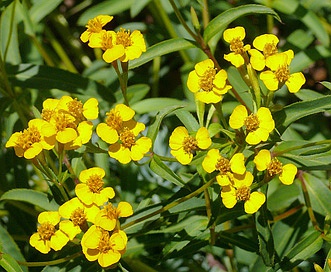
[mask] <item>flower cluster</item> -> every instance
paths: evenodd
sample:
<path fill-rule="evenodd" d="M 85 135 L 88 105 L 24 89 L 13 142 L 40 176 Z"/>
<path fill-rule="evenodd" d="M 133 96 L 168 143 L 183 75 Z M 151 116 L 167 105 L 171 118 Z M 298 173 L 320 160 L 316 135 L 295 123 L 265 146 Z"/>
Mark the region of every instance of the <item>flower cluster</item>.
<path fill-rule="evenodd" d="M 107 63 L 111 63 L 118 59 L 122 62 L 126 62 L 140 57 L 142 53 L 146 51 L 146 47 L 145 42 L 143 36 L 139 30 L 135 30 L 131 33 L 130 31 L 123 29 L 118 30 L 120 31 L 111 31 L 103 29 L 104 26 L 113 19 L 113 16 L 105 15 L 101 15 L 89 20 L 86 26 L 87 29 L 81 35 L 80 39 L 84 42 L 88 42 L 88 46 L 92 48 L 101 48 L 104 52 L 102 56 Z"/>
<path fill-rule="evenodd" d="M 115 207 L 109 200 L 115 197 L 115 193 L 112 187 L 104 187 L 104 180 L 105 172 L 102 168 L 94 167 L 82 171 L 79 176 L 80 183 L 76 184 L 75 191 L 77 196 L 67 201 L 59 207 L 58 211 L 45 212 L 39 213 L 38 220 L 39 225 L 36 232 L 30 238 L 30 244 L 42 253 L 46 254 L 52 249 L 56 251 L 60 250 L 70 241 L 80 238 L 84 255 L 90 261 L 97 261 L 103 267 L 109 267 L 116 264 L 125 252 L 127 241 L 127 237 L 124 231 L 120 229 L 120 225 L 119 218 L 131 216 L 133 212 L 132 206 L 127 202 L 121 202 Z"/>

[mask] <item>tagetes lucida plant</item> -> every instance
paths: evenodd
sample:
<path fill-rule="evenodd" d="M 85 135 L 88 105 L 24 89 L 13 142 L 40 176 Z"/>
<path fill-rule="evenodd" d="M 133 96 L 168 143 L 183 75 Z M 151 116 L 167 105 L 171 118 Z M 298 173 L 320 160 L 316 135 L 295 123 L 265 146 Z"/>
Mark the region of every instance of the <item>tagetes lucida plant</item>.
<path fill-rule="evenodd" d="M 287 116 L 280 116 L 276 98 L 278 92 L 290 96 L 300 92 L 307 80 L 302 72 L 292 71 L 292 61 L 296 58 L 293 49 L 282 50 L 280 39 L 274 34 L 265 33 L 251 39 L 252 45 L 248 42 L 246 30 L 243 26 L 227 27 L 222 34 L 221 41 L 227 49 L 223 52 L 211 49 L 212 43 L 208 43 L 210 33 L 206 22 L 204 37 L 195 9 L 191 9 L 193 30 L 185 22 L 174 2 L 170 0 L 171 4 L 179 20 L 192 39 L 192 46 L 202 49 L 203 55 L 186 65 L 191 68 L 182 77 L 190 112 L 182 104 L 169 107 L 157 103 L 158 112 L 151 117 L 152 113 L 139 104 L 135 104 L 135 97 L 128 93 L 131 64 L 138 66 L 153 58 L 155 73 L 160 72 L 156 50 L 162 52 L 164 44 L 149 46 L 140 30 L 119 28 L 111 29 L 117 19 L 110 15 L 103 14 L 89 20 L 79 38 L 91 52 L 95 52 L 102 64 L 116 73 L 122 98 L 117 95 L 117 102 L 107 103 L 98 97 L 83 95 L 66 94 L 44 99 L 40 110 L 35 108 L 33 117 L 25 123 L 27 127 L 10 135 L 5 143 L 5 148 L 13 148 L 16 156 L 24 158 L 33 165 L 35 171 L 47 181 L 47 192 L 56 203 L 57 209 L 42 208 L 37 219 L 36 232 L 29 236 L 29 245 L 41 254 L 65 254 L 69 256 L 55 261 L 56 265 L 81 256 L 84 263 L 100 269 L 120 269 L 131 266 L 135 257 L 135 246 L 144 235 L 160 234 L 161 259 L 174 254 L 171 242 L 181 255 L 181 249 L 192 250 L 190 241 L 199 240 L 203 235 L 204 246 L 208 244 L 212 255 L 215 249 L 239 247 L 242 242 L 231 244 L 226 239 L 227 235 L 252 230 L 253 234 L 246 238 L 254 241 L 255 250 L 267 267 L 288 268 L 288 256 L 276 256 L 272 234 L 273 224 L 298 212 L 304 204 L 293 208 L 283 207 L 278 213 L 269 209 L 270 201 L 280 190 L 302 186 L 305 204 L 314 229 L 321 235 L 328 236 L 328 229 L 321 230 L 312 210 L 305 174 L 305 165 L 298 158 L 313 146 L 331 145 L 328 140 L 300 145 L 292 142 L 287 144 L 283 126 L 287 126 Z M 139 179 L 163 179 L 171 183 L 176 193 L 170 195 L 171 189 L 160 183 L 146 196 L 139 189 L 132 196 L 126 191 L 137 187 L 138 180 L 132 180 L 129 172 L 133 169 L 142 169 Z M 129 178 L 116 184 L 116 171 L 125 173 Z M 163 200 L 156 196 L 158 189 L 167 191 L 168 198 Z M 170 116 L 181 123 L 175 125 L 163 121 Z M 236 220 L 242 222 L 242 217 L 249 225 L 235 227 Z M 180 204 L 188 201 L 193 204 L 192 208 L 182 208 Z M 199 234 L 191 229 L 201 221 L 205 222 L 203 227 L 197 226 Z M 238 89 L 238 78 L 245 84 L 245 90 Z M 158 148 L 157 137 L 164 138 L 162 148 Z M 178 246 L 184 232 L 188 241 Z M 107 159 L 107 165 L 100 163 L 100 156 Z M 159 132 L 164 125 L 167 136 Z M 73 249 L 78 253 L 68 255 Z M 185 60 L 185 52 L 181 51 Z M 202 245 L 200 251 L 205 252 Z M 290 107 L 285 105 L 285 111 Z"/>

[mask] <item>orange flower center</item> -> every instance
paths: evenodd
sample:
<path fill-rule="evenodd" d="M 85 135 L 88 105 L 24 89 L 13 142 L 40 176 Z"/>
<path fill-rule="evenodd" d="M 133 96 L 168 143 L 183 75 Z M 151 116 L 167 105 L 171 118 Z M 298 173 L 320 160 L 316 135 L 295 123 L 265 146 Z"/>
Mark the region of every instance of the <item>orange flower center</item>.
<path fill-rule="evenodd" d="M 41 239 L 41 240 L 45 241 L 49 241 L 53 235 L 54 235 L 56 230 L 54 225 L 51 224 L 47 222 L 45 223 L 44 223 L 39 226 L 38 225 L 37 231 Z"/>
<path fill-rule="evenodd" d="M 183 144 L 183 148 L 186 153 L 192 153 L 196 150 L 198 149 L 198 144 L 197 140 L 193 137 L 192 136 L 188 136 L 184 138 Z"/>
<path fill-rule="evenodd" d="M 245 52 L 244 45 L 243 41 L 238 37 L 233 39 L 232 40 L 230 43 L 230 50 L 234 52 L 236 54 L 243 54 Z"/>
<path fill-rule="evenodd" d="M 36 127 L 32 126 L 23 130 L 18 138 L 17 143 L 23 150 L 26 150 L 30 148 L 33 143 L 40 142 L 41 138 L 41 135 L 39 131 Z"/>
<path fill-rule="evenodd" d="M 270 176 L 275 176 L 273 175 L 281 174 L 283 170 L 282 169 L 282 163 L 276 158 L 272 160 L 269 165 L 267 169 L 268 172 Z"/>
<path fill-rule="evenodd" d="M 223 157 L 220 157 L 217 162 L 215 166 L 216 170 L 220 171 L 221 174 L 224 174 L 230 171 L 231 170 L 230 168 L 230 164 L 229 160 Z"/>
<path fill-rule="evenodd" d="M 123 146 L 130 149 L 135 143 L 135 136 L 132 131 L 128 130 L 130 129 L 126 127 L 124 127 L 123 131 L 120 133 L 119 138 L 121 142 L 122 146 Z"/>
<path fill-rule="evenodd" d="M 119 113 L 113 109 L 106 113 L 106 117 L 107 116 L 105 121 L 107 124 L 109 126 L 114 129 L 118 132 L 121 130 L 122 130 L 123 122 L 121 117 Z"/>
<path fill-rule="evenodd" d="M 102 29 L 102 25 L 99 19 L 97 18 L 92 19 L 88 20 L 88 22 L 86 26 L 86 28 L 87 28 L 89 32 L 97 33 L 101 31 Z"/>
<path fill-rule="evenodd" d="M 77 119 L 79 120 L 83 119 L 83 104 L 82 102 L 77 100 L 77 98 L 75 98 L 75 99 L 71 101 L 67 104 L 69 112 L 72 115 Z"/>
<path fill-rule="evenodd" d="M 116 34 L 116 44 L 120 44 L 124 46 L 124 48 L 131 46 L 133 43 L 130 36 L 130 31 L 125 31 L 125 30 L 121 28 Z"/>
<path fill-rule="evenodd" d="M 56 129 L 58 131 L 62 131 L 66 129 L 67 128 L 71 128 L 76 129 L 77 126 L 76 125 L 73 121 L 68 114 L 63 113 L 59 113 L 54 116 Z"/>
<path fill-rule="evenodd" d="M 101 253 L 107 253 L 111 248 L 109 240 L 110 240 L 109 232 L 105 230 L 102 230 L 102 234 L 99 241 L 98 248 Z"/>
<path fill-rule="evenodd" d="M 259 127 L 259 120 L 257 116 L 258 115 L 252 114 L 251 114 L 247 117 L 246 118 L 244 122 L 244 126 L 245 125 L 248 132 L 256 131 Z"/>
<path fill-rule="evenodd" d="M 245 201 L 249 200 L 250 196 L 250 188 L 246 186 L 243 186 L 239 188 L 236 191 L 236 199 L 241 201 Z"/>
<path fill-rule="evenodd" d="M 278 51 L 278 50 L 275 43 L 266 43 L 263 49 L 263 53 L 265 57 L 266 58 L 277 53 Z"/>
<path fill-rule="evenodd" d="M 215 69 L 211 67 L 209 68 L 208 68 L 200 79 L 199 82 L 200 87 L 202 90 L 207 92 L 212 91 L 212 90 L 214 86 L 213 81 L 215 77 L 216 73 L 216 69 Z"/>
<path fill-rule="evenodd" d="M 86 221 L 86 215 L 83 209 L 79 207 L 73 211 L 70 217 L 75 227 L 76 226 L 82 226 Z"/>
<path fill-rule="evenodd" d="M 108 218 L 112 219 L 117 217 L 117 212 L 116 207 L 115 209 L 111 203 L 110 203 L 105 206 L 104 207 L 105 210 Z"/>
<path fill-rule="evenodd" d="M 86 182 L 86 183 L 89 188 L 91 192 L 96 193 L 100 193 L 103 188 L 104 183 L 100 175 L 94 174 L 92 174 L 88 179 Z"/>
<path fill-rule="evenodd" d="M 102 50 L 106 50 L 112 48 L 113 46 L 113 42 L 111 33 L 107 32 L 104 32 L 102 35 L 101 40 L 102 38 L 101 45 Z"/>
<path fill-rule="evenodd" d="M 275 75 L 278 81 L 281 82 L 286 82 L 288 79 L 290 74 L 289 69 L 287 65 L 282 65 L 284 66 L 280 66 L 275 72 Z"/>
<path fill-rule="evenodd" d="M 41 115 L 42 119 L 47 121 L 48 122 L 49 122 L 51 118 L 55 111 L 53 110 L 47 109 L 43 109 Z"/>

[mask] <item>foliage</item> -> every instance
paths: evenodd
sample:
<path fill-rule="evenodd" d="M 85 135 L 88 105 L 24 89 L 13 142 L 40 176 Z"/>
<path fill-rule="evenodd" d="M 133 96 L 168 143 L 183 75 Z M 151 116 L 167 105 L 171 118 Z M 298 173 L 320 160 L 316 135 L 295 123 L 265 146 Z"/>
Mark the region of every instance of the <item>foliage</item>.
<path fill-rule="evenodd" d="M 268 0 L 242 1 L 133 0 L 127 1 L 79 1 L 7 0 L 0 3 L 0 127 L 2 135 L 0 158 L 0 266 L 6 271 L 312 271 L 331 271 L 330 230 L 331 207 L 330 202 L 331 139 L 330 119 L 331 101 L 329 73 L 331 64 L 330 37 L 331 30 L 330 1 Z"/>

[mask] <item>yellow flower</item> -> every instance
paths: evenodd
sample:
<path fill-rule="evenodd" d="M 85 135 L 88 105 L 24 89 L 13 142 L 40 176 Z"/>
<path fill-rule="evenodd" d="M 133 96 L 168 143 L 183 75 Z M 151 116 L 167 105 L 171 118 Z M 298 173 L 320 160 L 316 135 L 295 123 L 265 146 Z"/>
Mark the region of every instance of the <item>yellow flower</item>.
<path fill-rule="evenodd" d="M 66 245 L 69 240 L 68 236 L 63 232 L 56 227 L 60 221 L 60 216 L 58 212 L 41 212 L 38 217 L 38 221 L 39 225 L 36 233 L 32 234 L 30 238 L 30 244 L 42 253 L 47 254 L 52 248 L 56 251 L 60 250 Z"/>
<path fill-rule="evenodd" d="M 279 41 L 279 39 L 273 34 L 264 34 L 255 38 L 253 42 L 253 46 L 257 49 L 251 49 L 248 51 L 251 55 L 250 62 L 251 63 L 253 68 L 259 71 L 263 70 L 265 66 L 265 62 L 268 57 L 277 53 L 278 53 L 277 45 Z"/>
<path fill-rule="evenodd" d="M 187 84 L 188 88 L 191 92 L 195 93 L 196 99 L 202 102 L 207 103 L 217 103 L 221 101 L 223 96 L 231 87 L 230 85 L 226 85 L 227 76 L 227 72 L 223 69 L 217 72 L 216 68 L 214 68 L 214 64 L 211 59 L 207 59 L 201 62 L 200 62 L 195 65 L 195 70 L 190 72 L 188 77 Z"/>
<path fill-rule="evenodd" d="M 116 33 L 114 31 L 110 31 L 102 30 L 101 32 L 97 33 L 91 35 L 90 40 L 88 45 L 92 48 L 101 48 L 104 52 L 102 56 L 103 59 L 108 63 L 110 63 L 124 56 L 125 52 L 125 48 L 121 45 L 119 45 L 115 44 L 116 37 Z"/>
<path fill-rule="evenodd" d="M 273 55 L 267 58 L 266 62 L 266 66 L 271 69 L 269 71 L 265 71 L 260 74 L 260 78 L 268 89 L 271 91 L 276 91 L 285 84 L 290 92 L 293 93 L 297 93 L 305 82 L 305 76 L 300 72 L 290 74 L 289 65 L 291 61 L 291 56 L 293 56 L 293 51 L 289 50 L 289 51 Z"/>
<path fill-rule="evenodd" d="M 271 155 L 270 151 L 265 149 L 261 149 L 255 157 L 254 159 L 254 163 L 255 163 L 258 171 L 262 171 L 267 170 L 267 174 L 271 177 L 278 175 L 281 182 L 286 185 L 289 185 L 293 183 L 295 176 L 297 172 L 297 167 L 291 163 L 284 165 L 276 158 L 272 158 Z"/>
<path fill-rule="evenodd" d="M 79 177 L 81 183 L 77 184 L 75 188 L 75 192 L 77 196 L 84 204 L 88 205 L 95 204 L 98 206 L 102 205 L 110 199 L 112 199 L 115 195 L 113 188 L 109 187 L 103 188 L 104 185 L 103 178 L 105 176 L 105 172 L 102 168 L 98 167 L 94 167 L 81 171 Z"/>
<path fill-rule="evenodd" d="M 246 142 L 251 145 L 255 145 L 260 143 L 262 141 L 267 141 L 270 132 L 272 132 L 275 127 L 275 124 L 269 109 L 264 107 L 259 108 L 256 114 L 250 114 L 249 116 L 246 107 L 242 105 L 238 105 L 234 110 L 230 117 L 229 123 L 231 128 L 238 129 L 245 126 L 246 130 Z"/>
<path fill-rule="evenodd" d="M 58 104 L 59 103 L 59 99 L 47 98 L 43 103 L 43 107 L 41 115 L 43 120 L 49 122 L 52 116 L 55 112 Z"/>
<path fill-rule="evenodd" d="M 10 147 L 14 147 L 15 153 L 18 157 L 25 157 L 26 159 L 30 159 L 34 158 L 44 149 L 49 150 L 53 148 L 55 144 L 55 136 L 53 135 L 47 136 L 42 133 L 42 128 L 47 122 L 41 119 L 31 119 L 28 124 L 28 128 L 20 132 L 13 133 L 9 139 L 6 144 L 6 148 Z"/>
<path fill-rule="evenodd" d="M 117 263 L 118 263 L 121 257 L 126 251 L 127 237 L 124 231 L 118 230 L 111 233 L 99 227 L 92 225 L 84 235 L 81 242 L 83 252 L 88 261 L 94 261 L 98 260 L 98 263 L 103 267 L 108 267 Z"/>
<path fill-rule="evenodd" d="M 143 158 L 145 154 L 149 151 L 152 146 L 152 142 L 150 138 L 143 136 L 137 139 L 138 134 L 145 129 L 145 124 L 133 121 L 137 124 L 132 128 L 126 126 L 120 131 L 119 136 L 119 141 L 109 146 L 108 151 L 109 156 L 119 161 L 121 164 L 126 164 L 132 161 L 138 161 Z"/>
<path fill-rule="evenodd" d="M 81 41 L 83 42 L 87 42 L 90 38 L 90 36 L 94 33 L 98 33 L 102 31 L 102 27 L 104 26 L 113 19 L 113 16 L 105 15 L 99 15 L 94 18 L 89 20 L 86 26 L 87 30 L 82 33 L 80 37 Z"/>
<path fill-rule="evenodd" d="M 131 205 L 127 202 L 120 202 L 117 208 L 115 207 L 110 203 L 109 203 L 103 207 L 96 216 L 95 219 L 95 225 L 100 227 L 106 230 L 111 231 L 115 229 L 116 227 L 119 228 L 119 220 L 118 222 L 119 217 L 127 217 L 132 215 L 133 214 L 133 210 Z"/>
<path fill-rule="evenodd" d="M 244 45 L 243 41 L 245 37 L 245 29 L 242 27 L 238 26 L 238 27 L 227 29 L 224 31 L 223 36 L 224 40 L 230 44 L 230 49 L 231 53 L 227 54 L 224 55 L 224 59 L 228 61 L 233 65 L 236 67 L 240 67 L 244 64 L 247 57 L 246 55 L 246 51 L 250 50 L 250 45 Z"/>
<path fill-rule="evenodd" d="M 92 135 L 93 123 L 90 121 L 84 121 L 79 123 L 76 129 L 77 133 L 77 137 L 72 141 L 64 144 L 64 150 L 69 150 L 76 149 L 80 147 L 91 139 Z"/>
<path fill-rule="evenodd" d="M 109 111 L 106 115 L 105 123 L 99 123 L 96 129 L 97 134 L 101 139 L 107 143 L 112 144 L 118 141 L 119 137 L 119 132 L 123 130 L 124 127 L 128 127 L 132 129 L 138 125 L 136 121 L 131 120 L 135 114 L 134 110 L 123 104 L 117 104 L 115 108 Z"/>
<path fill-rule="evenodd" d="M 212 142 L 208 132 L 207 128 L 203 127 L 199 128 L 195 136 L 190 136 L 186 128 L 181 126 L 175 129 L 172 133 L 169 139 L 169 145 L 171 149 L 170 153 L 183 165 L 187 165 L 191 162 L 196 151 L 200 149 L 206 149 L 210 146 Z"/>
<path fill-rule="evenodd" d="M 212 149 L 208 151 L 208 152 L 202 163 L 203 168 L 206 172 L 211 173 L 214 171 L 218 171 L 220 173 L 216 177 L 217 182 L 222 186 L 228 185 L 231 183 L 232 173 L 241 174 L 241 175 L 245 173 L 246 169 L 244 161 L 244 156 L 242 153 L 238 153 L 234 154 L 230 160 L 226 158 L 221 155 L 218 149 Z"/>
<path fill-rule="evenodd" d="M 246 213 L 251 214 L 255 213 L 262 206 L 266 199 L 265 194 L 256 191 L 252 193 L 250 187 L 254 179 L 253 175 L 249 172 L 245 172 L 245 174 L 241 175 L 233 174 L 233 185 L 223 186 L 222 188 L 221 195 L 222 201 L 225 207 L 230 208 L 234 207 L 238 201 L 244 201 L 244 209 Z"/>
<path fill-rule="evenodd" d="M 75 197 L 61 205 L 58 211 L 60 216 L 65 219 L 61 221 L 59 225 L 60 230 L 67 234 L 70 240 L 74 239 L 76 235 L 83 231 L 85 232 L 88 228 L 87 222 L 92 222 L 93 224 L 96 216 L 100 210 L 95 204 L 87 205 L 80 201 L 79 198 Z"/>

